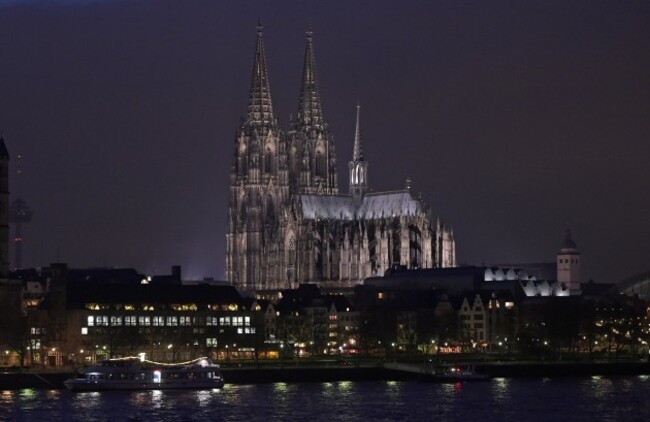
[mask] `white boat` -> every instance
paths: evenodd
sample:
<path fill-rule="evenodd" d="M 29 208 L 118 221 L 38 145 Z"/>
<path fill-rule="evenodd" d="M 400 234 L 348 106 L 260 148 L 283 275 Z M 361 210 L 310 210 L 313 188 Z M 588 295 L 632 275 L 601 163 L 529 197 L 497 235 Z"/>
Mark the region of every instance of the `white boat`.
<path fill-rule="evenodd" d="M 164 364 L 133 357 L 105 360 L 100 365 L 91 367 L 86 370 L 83 377 L 67 379 L 63 384 L 71 391 L 138 390 L 187 389 L 219 389 L 224 386 L 224 382 L 219 365 L 211 363 L 206 357 L 187 362 L 174 364 Z"/>

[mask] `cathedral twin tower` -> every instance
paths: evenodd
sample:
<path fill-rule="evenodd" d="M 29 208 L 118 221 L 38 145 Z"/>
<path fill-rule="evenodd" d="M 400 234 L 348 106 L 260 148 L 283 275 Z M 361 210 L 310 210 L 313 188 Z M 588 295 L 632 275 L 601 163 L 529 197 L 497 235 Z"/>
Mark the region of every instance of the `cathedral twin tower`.
<path fill-rule="evenodd" d="M 227 239 L 226 278 L 236 287 L 245 291 L 294 287 L 301 282 L 315 282 L 324 287 L 351 286 L 372 275 L 381 275 L 390 267 L 425 268 L 456 266 L 453 230 L 438 221 L 433 225 L 428 207 L 422 201 L 412 197 L 408 184 L 405 190 L 381 193 L 368 193 L 368 165 L 363 156 L 358 107 L 352 160 L 349 164 L 349 194 L 339 194 L 335 147 L 322 111 L 315 69 L 312 33 L 308 30 L 298 112 L 287 132 L 281 129 L 274 115 L 264 49 L 262 27 L 259 23 L 247 113 L 237 131 L 231 168 Z"/>

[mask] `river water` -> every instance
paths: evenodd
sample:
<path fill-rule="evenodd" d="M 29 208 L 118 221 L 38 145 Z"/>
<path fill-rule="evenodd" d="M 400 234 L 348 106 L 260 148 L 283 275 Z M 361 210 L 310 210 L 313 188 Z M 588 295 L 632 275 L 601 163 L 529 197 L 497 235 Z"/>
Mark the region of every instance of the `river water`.
<path fill-rule="evenodd" d="M 650 421 L 650 376 L 618 378 L 494 379 L 488 382 L 449 384 L 414 382 L 352 382 L 242 385 L 228 385 L 220 391 L 163 391 L 72 393 L 65 390 L 24 390 L 2 391 L 0 398 L 0 420 L 37 421 L 165 421 L 256 421 L 260 420 L 323 421 L 425 421 L 430 420 L 453 421 L 599 421 Z"/>

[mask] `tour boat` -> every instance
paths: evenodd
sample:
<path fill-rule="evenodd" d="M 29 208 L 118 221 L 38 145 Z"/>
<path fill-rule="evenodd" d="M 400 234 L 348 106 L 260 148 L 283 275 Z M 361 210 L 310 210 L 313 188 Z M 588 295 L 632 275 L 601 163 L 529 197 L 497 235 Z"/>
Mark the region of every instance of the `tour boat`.
<path fill-rule="evenodd" d="M 84 378 L 72 378 L 64 381 L 64 385 L 71 391 L 137 390 L 188 389 L 219 389 L 224 386 L 224 382 L 219 365 L 211 363 L 206 357 L 187 362 L 172 364 L 159 363 L 135 357 L 124 358 L 105 360 L 99 365 L 88 368 L 84 373 Z"/>

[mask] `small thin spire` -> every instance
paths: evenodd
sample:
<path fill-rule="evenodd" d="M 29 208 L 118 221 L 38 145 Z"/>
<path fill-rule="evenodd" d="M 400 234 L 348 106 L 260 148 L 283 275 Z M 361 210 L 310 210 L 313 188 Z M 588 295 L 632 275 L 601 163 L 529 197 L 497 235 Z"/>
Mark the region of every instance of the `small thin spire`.
<path fill-rule="evenodd" d="M 300 125 L 322 128 L 324 123 L 322 112 L 321 103 L 315 67 L 315 58 L 313 48 L 313 32 L 309 24 L 306 34 L 306 43 L 302 82 L 298 114 L 298 121 Z"/>
<path fill-rule="evenodd" d="M 263 41 L 263 27 L 260 19 L 258 19 L 257 26 L 257 39 L 254 60 L 249 98 L 247 122 L 250 124 L 265 126 L 271 124 L 274 120 L 270 88 Z"/>
<path fill-rule="evenodd" d="M 357 102 L 357 109 L 355 135 L 353 154 L 353 159 L 349 162 L 350 178 L 350 193 L 353 195 L 355 203 L 358 205 L 367 191 L 368 163 L 364 160 L 362 146 L 360 130 L 360 104 Z"/>
<path fill-rule="evenodd" d="M 360 131 L 360 104 L 361 103 L 357 102 L 356 122 L 354 144 L 353 159 L 356 163 L 358 161 L 363 161 L 363 152 Z"/>
<path fill-rule="evenodd" d="M 570 222 L 567 222 L 565 232 L 565 238 L 562 245 L 562 249 L 577 249 L 577 247 L 575 243 L 572 238 L 571 227 Z"/>

